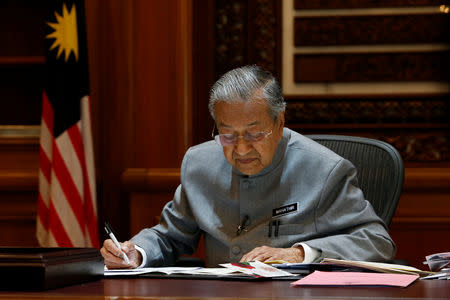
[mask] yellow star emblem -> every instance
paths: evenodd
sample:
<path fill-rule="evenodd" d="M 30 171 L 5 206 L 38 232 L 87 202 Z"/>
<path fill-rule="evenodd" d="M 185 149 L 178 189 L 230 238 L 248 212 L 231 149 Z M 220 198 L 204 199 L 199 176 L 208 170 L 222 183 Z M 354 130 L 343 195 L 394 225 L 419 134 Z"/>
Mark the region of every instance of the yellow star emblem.
<path fill-rule="evenodd" d="M 74 3 L 70 11 L 67 10 L 65 3 L 63 3 L 63 8 L 62 15 L 60 15 L 55 11 L 56 23 L 46 22 L 50 27 L 54 29 L 54 31 L 46 36 L 46 38 L 55 40 L 50 48 L 50 51 L 57 47 L 58 47 L 57 59 L 58 59 L 64 50 L 65 56 L 65 61 L 67 62 L 71 52 L 73 52 L 77 61 L 78 61 L 78 42 L 77 25 L 76 8 Z"/>

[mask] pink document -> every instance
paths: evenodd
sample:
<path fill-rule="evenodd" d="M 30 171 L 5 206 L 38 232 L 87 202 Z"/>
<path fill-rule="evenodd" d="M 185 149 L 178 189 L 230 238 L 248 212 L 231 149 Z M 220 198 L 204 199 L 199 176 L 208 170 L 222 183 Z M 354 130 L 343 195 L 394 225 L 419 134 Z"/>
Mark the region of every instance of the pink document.
<path fill-rule="evenodd" d="M 406 287 L 417 279 L 420 275 L 396 274 L 380 273 L 358 272 L 335 272 L 315 271 L 315 272 L 301 279 L 291 283 L 291 286 L 311 285 L 326 286 L 391 286 Z"/>

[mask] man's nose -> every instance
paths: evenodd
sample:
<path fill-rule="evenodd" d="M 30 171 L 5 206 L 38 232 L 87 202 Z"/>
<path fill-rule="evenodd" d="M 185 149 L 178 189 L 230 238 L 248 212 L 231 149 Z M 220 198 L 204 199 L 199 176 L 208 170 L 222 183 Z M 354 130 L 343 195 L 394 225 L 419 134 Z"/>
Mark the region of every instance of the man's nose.
<path fill-rule="evenodd" d="M 252 151 L 252 144 L 248 142 L 243 138 L 242 137 L 238 137 L 234 148 L 234 152 L 239 155 L 242 156 L 243 156 Z"/>

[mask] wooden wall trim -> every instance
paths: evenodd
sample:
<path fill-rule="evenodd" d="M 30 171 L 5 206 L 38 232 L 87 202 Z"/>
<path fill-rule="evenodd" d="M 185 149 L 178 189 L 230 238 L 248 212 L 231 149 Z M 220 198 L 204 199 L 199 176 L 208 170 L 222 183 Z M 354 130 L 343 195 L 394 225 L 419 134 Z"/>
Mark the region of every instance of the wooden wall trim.
<path fill-rule="evenodd" d="M 179 184 L 179 179 L 180 173 L 179 168 L 129 168 L 122 174 L 121 179 L 123 189 L 129 192 L 140 191 L 155 192 L 171 190 Z M 405 168 L 405 174 L 404 191 L 424 191 L 448 189 L 450 188 L 450 168 Z"/>
<path fill-rule="evenodd" d="M 193 49 L 192 51 L 193 40 L 192 42 L 193 14 L 192 9 L 193 5 L 192 0 L 181 0 L 177 2 L 176 11 L 178 15 L 176 19 L 176 31 L 177 37 L 175 41 L 176 45 L 176 48 L 181 50 L 175 52 L 175 59 L 177 63 L 177 88 L 175 91 L 177 99 L 181 102 L 182 108 L 180 112 L 181 117 L 179 126 L 183 129 L 183 133 L 181 137 L 183 150 L 181 153 L 182 155 L 192 144 L 193 136 L 192 125 L 192 106 L 193 102 L 192 95 L 192 57 Z"/>
<path fill-rule="evenodd" d="M 121 174 L 121 186 L 124 191 L 133 192 L 155 192 L 172 190 L 180 183 L 180 172 L 179 168 L 128 168 Z M 433 190 L 450 189 L 450 168 L 405 168 L 405 176 L 404 191 L 413 191 L 422 190 L 426 191 Z M 38 182 L 38 170 L 0 170 L 0 191 L 25 190 L 37 190 Z"/>
<path fill-rule="evenodd" d="M 122 188 L 124 191 L 131 192 L 165 192 L 172 191 L 180 184 L 180 172 L 179 168 L 129 168 L 121 175 Z"/>
<path fill-rule="evenodd" d="M 420 190 L 424 191 L 450 189 L 450 168 L 405 168 L 405 178 L 403 191 L 416 191 Z"/>
<path fill-rule="evenodd" d="M 422 224 L 427 224 L 431 228 L 441 227 L 445 228 L 449 228 L 450 226 L 450 217 L 394 217 L 392 221 L 393 226 L 397 226 L 396 227 L 400 226 L 405 229 L 405 226 L 410 227 L 416 227 L 420 226 L 421 229 L 424 229 Z M 391 228 L 393 228 L 392 225 Z"/>
<path fill-rule="evenodd" d="M 0 170 L 0 191 L 4 192 L 5 191 L 37 191 L 38 187 L 38 170 Z"/>

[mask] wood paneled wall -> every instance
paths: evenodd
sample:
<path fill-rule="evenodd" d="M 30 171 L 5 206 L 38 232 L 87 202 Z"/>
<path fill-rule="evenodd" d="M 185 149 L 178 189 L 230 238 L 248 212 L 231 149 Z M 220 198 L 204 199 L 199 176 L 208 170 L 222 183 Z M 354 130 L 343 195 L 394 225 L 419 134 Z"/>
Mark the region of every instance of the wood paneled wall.
<path fill-rule="evenodd" d="M 92 98 L 94 105 L 94 125 L 96 132 L 97 165 L 99 172 L 100 191 L 99 202 L 100 220 L 108 219 L 118 231 L 122 238 L 129 238 L 128 214 L 129 204 L 120 186 L 120 175 L 130 167 L 174 167 L 178 166 L 187 147 L 192 144 L 192 60 L 191 55 L 192 18 L 191 1 L 138 1 L 98 1 L 86 1 L 92 84 Z"/>
<path fill-rule="evenodd" d="M 39 126 L 41 111 L 41 101 L 43 85 L 44 58 L 44 19 L 46 12 L 46 5 L 40 2 L 34 1 L 17 0 L 17 1 L 0 1 L 0 39 L 1 43 L 0 52 L 0 217 L 0 246 L 36 246 L 35 229 L 37 194 L 37 182 L 39 159 Z"/>
<path fill-rule="evenodd" d="M 39 145 L 37 136 L 25 137 L 21 137 L 13 135 L 7 136 L 4 135 L 0 137 L 0 246 L 37 246 L 37 241 L 35 237 L 36 212 L 38 176 L 37 172 L 39 163 L 38 156 Z"/>
<path fill-rule="evenodd" d="M 427 269 L 422 263 L 427 255 L 434 253 L 446 251 L 450 246 L 448 237 L 450 232 L 450 210 L 449 206 L 450 196 L 450 168 L 430 167 L 432 168 L 421 168 L 407 167 L 405 170 L 405 181 L 401 197 L 389 231 L 397 246 L 397 258 L 404 259 L 408 261 L 417 268 Z"/>

